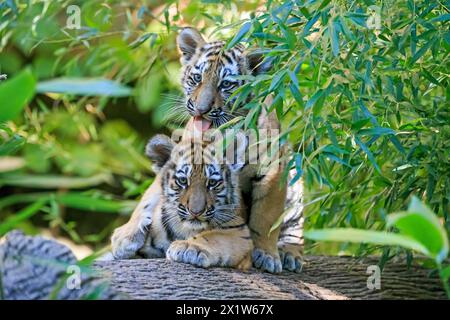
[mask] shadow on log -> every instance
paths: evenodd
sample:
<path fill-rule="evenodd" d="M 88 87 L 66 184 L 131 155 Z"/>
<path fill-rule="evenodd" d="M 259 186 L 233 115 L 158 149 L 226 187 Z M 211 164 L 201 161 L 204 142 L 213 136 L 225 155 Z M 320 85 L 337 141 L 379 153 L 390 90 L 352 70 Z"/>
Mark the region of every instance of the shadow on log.
<path fill-rule="evenodd" d="M 404 263 L 390 263 L 384 269 L 381 275 L 381 289 L 368 290 L 367 280 L 370 275 L 367 271 L 368 266 L 377 264 L 377 258 L 358 260 L 347 257 L 308 256 L 303 273 L 297 274 L 285 272 L 280 275 L 273 275 L 256 271 L 242 272 L 236 270 L 215 268 L 206 270 L 189 265 L 170 262 L 163 259 L 107 261 L 98 261 L 90 268 L 82 268 L 80 289 L 69 289 L 67 284 L 73 274 L 67 274 L 67 267 L 78 263 L 68 248 L 54 241 L 38 237 L 28 237 L 17 231 L 9 232 L 0 247 L 0 273 L 3 290 L 3 299 L 45 299 L 51 296 L 60 299 L 79 299 L 86 298 L 109 299 L 298 299 L 446 299 L 439 278 L 429 276 L 429 271 L 414 264 L 409 270 Z"/>

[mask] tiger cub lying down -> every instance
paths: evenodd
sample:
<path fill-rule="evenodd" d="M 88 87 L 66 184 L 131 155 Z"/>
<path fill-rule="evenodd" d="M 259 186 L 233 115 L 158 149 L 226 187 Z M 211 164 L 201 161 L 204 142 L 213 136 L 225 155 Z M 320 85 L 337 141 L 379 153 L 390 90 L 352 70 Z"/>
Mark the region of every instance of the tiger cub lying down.
<path fill-rule="evenodd" d="M 157 135 L 149 141 L 146 152 L 155 165 L 161 179 L 162 192 L 159 202 L 152 213 L 145 244 L 139 251 L 140 255 L 150 258 L 166 256 L 169 260 L 191 264 L 205 268 L 214 266 L 231 267 L 242 269 L 248 269 L 251 265 L 251 253 L 253 249 L 253 244 L 249 230 L 246 224 L 246 211 L 241 197 L 238 179 L 240 164 L 224 164 L 215 157 L 216 147 L 214 143 L 207 145 L 189 140 L 183 140 L 175 145 L 169 137 L 162 135 Z M 243 149 L 236 152 L 245 152 Z M 200 151 L 200 155 L 195 152 Z"/>

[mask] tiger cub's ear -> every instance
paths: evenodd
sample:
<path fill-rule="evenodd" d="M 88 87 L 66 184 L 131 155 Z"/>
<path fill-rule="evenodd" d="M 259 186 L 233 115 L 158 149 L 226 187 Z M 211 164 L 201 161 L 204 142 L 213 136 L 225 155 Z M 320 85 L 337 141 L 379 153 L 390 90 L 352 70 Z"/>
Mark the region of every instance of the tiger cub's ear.
<path fill-rule="evenodd" d="M 177 43 L 178 47 L 182 54 L 181 61 L 182 64 L 189 62 L 189 61 L 195 53 L 197 48 L 204 45 L 206 43 L 201 34 L 195 29 L 190 27 L 186 27 L 181 30 L 177 38 Z"/>
<path fill-rule="evenodd" d="M 145 152 L 148 157 L 154 164 L 153 170 L 157 173 L 165 164 L 170 158 L 173 149 L 175 144 L 168 136 L 162 134 L 158 134 L 149 140 L 149 142 L 147 143 Z"/>
<path fill-rule="evenodd" d="M 254 52 L 250 52 L 246 55 L 248 67 L 251 71 L 253 75 L 256 75 L 266 73 L 272 68 L 273 60 L 269 58 L 264 58 L 263 54 L 257 51 L 252 51 Z"/>

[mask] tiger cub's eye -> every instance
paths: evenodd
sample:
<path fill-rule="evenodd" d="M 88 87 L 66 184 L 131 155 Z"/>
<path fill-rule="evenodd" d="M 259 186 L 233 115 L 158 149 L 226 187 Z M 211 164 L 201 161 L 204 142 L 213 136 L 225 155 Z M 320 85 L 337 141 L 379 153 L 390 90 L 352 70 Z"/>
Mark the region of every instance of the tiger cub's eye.
<path fill-rule="evenodd" d="M 220 184 L 221 180 L 211 179 L 209 180 L 208 181 L 208 188 L 212 189 L 213 188 L 217 187 Z"/>
<path fill-rule="evenodd" d="M 192 76 L 194 81 L 198 83 L 199 82 L 202 80 L 202 76 L 199 74 L 193 74 L 193 76 Z"/>
<path fill-rule="evenodd" d="M 225 80 L 221 82 L 221 88 L 226 89 L 227 89 L 233 86 L 233 82 L 226 80 Z"/>
<path fill-rule="evenodd" d="M 187 181 L 188 182 L 186 177 L 176 177 L 176 181 L 179 186 L 184 187 L 187 185 Z"/>

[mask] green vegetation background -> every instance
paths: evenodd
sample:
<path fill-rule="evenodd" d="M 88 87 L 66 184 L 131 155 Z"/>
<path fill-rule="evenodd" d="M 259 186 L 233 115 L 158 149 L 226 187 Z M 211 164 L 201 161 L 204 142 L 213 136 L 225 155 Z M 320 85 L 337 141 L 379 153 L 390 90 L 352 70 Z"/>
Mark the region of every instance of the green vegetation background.
<path fill-rule="evenodd" d="M 32 234 L 49 232 L 97 250 L 107 244 L 113 229 L 125 222 L 139 198 L 152 181 L 151 163 L 145 158 L 143 152 L 146 140 L 158 132 L 166 132 L 180 124 L 178 118 L 167 119 L 168 111 L 180 101 L 179 65 L 175 39 L 178 28 L 187 25 L 196 26 L 210 39 L 226 39 L 231 46 L 239 41 L 261 49 L 273 59 L 275 66 L 270 74 L 256 77 L 238 93 L 244 96 L 251 91 L 258 94 L 249 114 L 239 125 L 253 127 L 259 110 L 257 101 L 271 92 L 275 98 L 272 108 L 282 121 L 286 135 L 294 146 L 291 163 L 306 185 L 305 212 L 307 228 L 342 227 L 382 230 L 386 228 L 386 214 L 406 208 L 412 195 L 416 195 L 432 209 L 448 231 L 450 206 L 450 156 L 449 55 L 450 41 L 448 1 L 345 1 L 341 0 L 279 1 L 95 1 L 11 1 L 0 1 L 0 74 L 7 74 L 10 80 L 0 82 L 0 236 L 13 228 L 21 228 Z M 378 246 L 341 244 L 326 245 L 308 242 L 306 253 L 353 254 L 360 256 L 377 251 L 387 260 L 397 254 L 399 249 L 382 249 Z M 81 10 L 81 29 L 67 29 L 67 7 L 77 4 Z M 10 111 L 17 105 L 17 113 Z"/>

